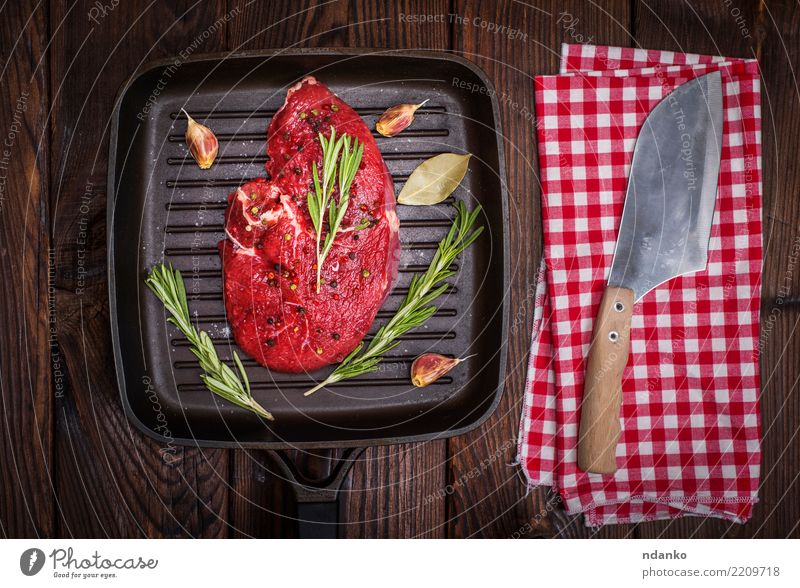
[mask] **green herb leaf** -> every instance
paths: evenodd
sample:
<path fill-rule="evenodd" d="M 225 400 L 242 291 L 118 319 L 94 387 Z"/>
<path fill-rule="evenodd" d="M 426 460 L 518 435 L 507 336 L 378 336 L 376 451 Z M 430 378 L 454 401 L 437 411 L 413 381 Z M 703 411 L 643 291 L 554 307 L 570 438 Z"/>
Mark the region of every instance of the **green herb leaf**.
<path fill-rule="evenodd" d="M 151 269 L 145 283 L 163 304 L 171 315 L 168 321 L 175 325 L 184 334 L 191 344 L 190 350 L 197 358 L 203 372 L 200 377 L 202 381 L 210 391 L 230 402 L 255 413 L 271 421 L 275 418 L 253 398 L 247 376 L 237 353 L 233 353 L 234 363 L 239 373 L 238 377 L 229 366 L 220 360 L 212 341 L 205 331 L 198 331 L 191 323 L 184 283 L 180 272 L 163 264 L 158 264 Z"/>
<path fill-rule="evenodd" d="M 365 218 L 359 223 L 359 224 L 353 227 L 354 232 L 355 231 L 360 231 L 365 229 L 369 227 L 370 223 L 369 219 Z"/>
<path fill-rule="evenodd" d="M 352 145 L 348 135 L 344 134 L 337 139 L 335 130 L 332 126 L 329 139 L 320 132 L 318 137 L 322 148 L 323 162 L 322 178 L 319 177 L 316 161 L 312 168 L 312 173 L 315 192 L 308 195 L 309 211 L 315 231 L 316 243 L 317 273 L 316 290 L 320 290 L 322 266 L 332 246 L 348 208 L 351 186 L 362 160 L 364 146 L 354 139 Z M 328 218 L 328 231 L 323 241 L 322 235 L 326 211 Z M 338 171 L 339 193 L 338 203 L 333 197 Z M 337 160 L 341 152 L 341 158 Z"/>
<path fill-rule="evenodd" d="M 362 343 L 338 365 L 328 377 L 305 393 L 308 396 L 330 384 L 375 371 L 384 354 L 399 344 L 399 337 L 410 330 L 420 326 L 438 310 L 431 303 L 448 289 L 448 285 L 441 282 L 454 274 L 448 269 L 457 256 L 473 243 L 483 231 L 483 227 L 472 228 L 482 208 L 478 205 L 470 212 L 462 202 L 456 202 L 456 218 L 448 234 L 439 244 L 436 252 L 426 272 L 422 274 L 415 274 L 411 280 L 407 294 L 396 313 L 386 324 L 381 327 L 364 350 Z"/>

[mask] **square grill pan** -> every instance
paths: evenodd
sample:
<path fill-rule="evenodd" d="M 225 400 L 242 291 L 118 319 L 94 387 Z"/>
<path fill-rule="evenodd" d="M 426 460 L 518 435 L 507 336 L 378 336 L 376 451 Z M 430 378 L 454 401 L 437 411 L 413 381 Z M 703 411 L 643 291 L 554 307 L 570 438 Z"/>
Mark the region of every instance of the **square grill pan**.
<path fill-rule="evenodd" d="M 444 53 L 314 49 L 263 52 L 158 62 L 128 81 L 119 94 L 113 114 L 108 187 L 108 251 L 112 337 L 121 398 L 128 417 L 144 432 L 164 442 L 210 446 L 237 446 L 276 449 L 291 447 L 350 447 L 426 440 L 456 435 L 476 427 L 492 413 L 502 393 L 506 353 L 508 270 L 508 206 L 497 101 L 486 75 L 466 60 Z M 235 344 L 227 323 L 222 296 L 221 263 L 216 246 L 223 237 L 223 218 L 228 193 L 249 179 L 264 175 L 266 130 L 272 116 L 283 103 L 287 88 L 307 75 L 314 75 L 357 110 L 371 129 L 383 110 L 395 104 L 429 99 L 410 128 L 394 138 L 376 138 L 399 192 L 412 170 L 428 157 L 448 151 L 473 153 L 465 180 L 446 204 L 424 207 L 399 206 L 402 250 L 398 282 L 378 314 L 372 333 L 395 312 L 414 273 L 424 271 L 454 218 L 453 199 L 483 206 L 484 235 L 456 261 L 457 271 L 446 294 L 437 303 L 439 310 L 424 326 L 408 333 L 375 373 L 342 382 L 305 399 L 301 393 L 333 368 L 306 375 L 273 373 L 247 358 L 244 362 L 256 399 L 277 417 L 269 426 L 253 415 L 216 398 L 201 384 L 197 364 L 183 336 L 166 321 L 165 309 L 143 284 L 148 270 L 159 261 L 170 263 L 184 274 L 190 310 L 200 327 L 210 333 L 223 360 L 230 360 Z M 221 144 L 218 158 L 210 170 L 199 170 L 187 153 L 181 108 L 214 130 Z M 476 354 L 426 389 L 413 388 L 409 378 L 410 361 L 427 350 L 459 357 Z"/>

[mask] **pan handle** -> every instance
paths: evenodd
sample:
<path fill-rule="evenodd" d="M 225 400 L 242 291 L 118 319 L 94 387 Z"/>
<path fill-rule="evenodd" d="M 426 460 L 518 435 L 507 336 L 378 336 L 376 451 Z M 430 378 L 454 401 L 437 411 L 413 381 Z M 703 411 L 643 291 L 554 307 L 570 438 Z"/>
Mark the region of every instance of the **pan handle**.
<path fill-rule="evenodd" d="M 336 460 L 329 474 L 321 480 L 312 480 L 302 474 L 292 459 L 282 451 L 270 451 L 281 470 L 294 489 L 297 501 L 298 538 L 337 538 L 339 529 L 338 516 L 339 512 L 338 495 L 342 484 L 350 468 L 363 452 L 365 448 L 349 448 Z"/>
<path fill-rule="evenodd" d="M 298 537 L 302 539 L 336 539 L 338 535 L 338 518 L 339 510 L 338 499 L 325 502 L 297 502 Z"/>

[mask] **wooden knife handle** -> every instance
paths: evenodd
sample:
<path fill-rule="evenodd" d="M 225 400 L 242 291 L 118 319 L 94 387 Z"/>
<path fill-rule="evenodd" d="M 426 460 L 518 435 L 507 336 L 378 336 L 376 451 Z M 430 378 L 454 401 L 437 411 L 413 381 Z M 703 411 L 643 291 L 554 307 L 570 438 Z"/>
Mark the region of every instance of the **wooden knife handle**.
<path fill-rule="evenodd" d="M 619 417 L 622 398 L 621 384 L 623 371 L 628 359 L 630 348 L 630 330 L 634 293 L 631 289 L 608 286 L 602 298 L 594 326 L 591 344 L 588 355 L 582 404 L 578 446 L 578 466 L 587 473 L 612 474 L 616 471 L 616 447 L 620 433 Z"/>

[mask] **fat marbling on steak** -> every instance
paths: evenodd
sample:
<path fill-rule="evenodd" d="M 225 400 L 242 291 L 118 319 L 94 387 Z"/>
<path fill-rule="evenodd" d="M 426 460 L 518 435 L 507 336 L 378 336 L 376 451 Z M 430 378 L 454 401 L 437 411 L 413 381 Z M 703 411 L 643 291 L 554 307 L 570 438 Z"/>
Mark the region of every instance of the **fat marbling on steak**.
<path fill-rule="evenodd" d="M 399 225 L 396 212 L 393 182 L 370 130 L 354 110 L 311 76 L 289 89 L 285 103 L 272 120 L 267 135 L 268 173 L 271 179 L 254 179 L 230 194 L 225 217 L 226 239 L 218 244 L 223 266 L 225 308 L 236 342 L 250 356 L 271 370 L 296 373 L 313 370 L 344 359 L 365 336 L 396 278 L 399 259 Z M 307 209 L 307 193 L 313 190 L 312 161 L 322 170 L 322 156 L 318 133 L 329 136 L 331 126 L 339 137 L 345 133 L 364 144 L 363 160 L 352 185 L 349 206 L 331 250 L 322 266 L 322 288 L 316 293 L 316 256 L 314 228 Z"/>

